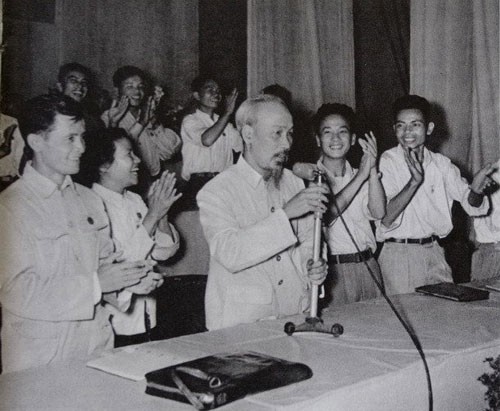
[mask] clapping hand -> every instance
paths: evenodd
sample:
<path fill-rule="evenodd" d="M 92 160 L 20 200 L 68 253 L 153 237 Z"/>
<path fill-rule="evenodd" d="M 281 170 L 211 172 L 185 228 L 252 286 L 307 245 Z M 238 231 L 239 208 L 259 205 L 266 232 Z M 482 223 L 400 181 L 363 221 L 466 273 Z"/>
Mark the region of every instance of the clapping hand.
<path fill-rule="evenodd" d="M 470 187 L 473 192 L 477 194 L 484 195 L 496 190 L 498 188 L 498 184 L 491 176 L 497 169 L 494 164 L 489 163 L 484 167 L 476 173 L 474 177 Z"/>
<path fill-rule="evenodd" d="M 145 127 L 150 122 L 154 123 L 155 119 L 157 103 L 154 95 L 152 95 L 145 99 L 145 103 L 141 109 L 138 122 Z"/>
<path fill-rule="evenodd" d="M 416 183 L 420 185 L 424 179 L 423 159 L 424 153 L 423 146 L 421 146 L 413 149 L 409 148 L 404 148 L 404 152 L 405 158 L 407 164 L 411 175 L 411 179 Z"/>
<path fill-rule="evenodd" d="M 226 95 L 225 104 L 225 114 L 228 115 L 232 114 L 234 111 L 238 95 L 238 91 L 235 87 L 227 97 Z"/>
<path fill-rule="evenodd" d="M 133 285 L 139 283 L 142 278 L 145 277 L 152 267 L 151 263 L 145 260 L 126 262 L 121 258 L 122 252 L 118 252 L 111 255 L 101 263 L 97 271 L 100 286 L 103 293 L 107 293 L 120 290 Z"/>
<path fill-rule="evenodd" d="M 153 271 L 149 271 L 146 276 L 141 279 L 139 283 L 133 286 L 127 288 L 127 292 L 128 291 L 135 294 L 145 295 L 149 294 L 153 291 L 158 288 L 163 284 L 164 280 L 163 275 L 159 273 Z"/>
<path fill-rule="evenodd" d="M 160 178 L 155 181 L 150 188 L 148 195 L 149 212 L 153 214 L 159 220 L 165 216 L 168 212 L 173 203 L 181 197 L 183 193 L 178 193 L 175 187 L 176 181 L 175 174 L 165 171 Z"/>
<path fill-rule="evenodd" d="M 374 134 L 370 130 L 370 133 L 365 133 L 366 140 L 360 139 L 359 138 L 358 143 L 363 150 L 363 154 L 360 165 L 359 172 L 366 180 L 373 169 L 376 173 L 377 155 L 377 145 L 376 140 Z"/>
<path fill-rule="evenodd" d="M 126 96 L 122 96 L 119 100 L 114 99 L 112 103 L 111 107 L 108 112 L 110 127 L 116 127 L 125 114 L 129 106 L 129 101 Z"/>

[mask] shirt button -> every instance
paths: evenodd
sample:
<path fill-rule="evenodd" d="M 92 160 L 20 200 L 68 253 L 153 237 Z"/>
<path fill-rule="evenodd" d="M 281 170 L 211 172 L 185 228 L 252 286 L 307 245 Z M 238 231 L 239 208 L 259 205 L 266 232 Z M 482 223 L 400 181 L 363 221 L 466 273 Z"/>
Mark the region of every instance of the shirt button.
<path fill-rule="evenodd" d="M 283 279 L 279 280 L 278 285 L 282 285 L 283 284 L 283 280 L 281 280 Z"/>
<path fill-rule="evenodd" d="M 278 262 L 281 261 L 281 256 L 279 255 L 277 255 L 276 259 Z"/>
<path fill-rule="evenodd" d="M 276 211 L 275 210 L 275 208 L 273 205 L 270 210 L 272 212 Z"/>

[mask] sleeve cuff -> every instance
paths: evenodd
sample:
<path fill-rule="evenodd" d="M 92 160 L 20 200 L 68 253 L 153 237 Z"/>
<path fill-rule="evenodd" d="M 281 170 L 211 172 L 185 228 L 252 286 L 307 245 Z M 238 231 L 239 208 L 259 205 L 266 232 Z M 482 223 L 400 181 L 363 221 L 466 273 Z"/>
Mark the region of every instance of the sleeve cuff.
<path fill-rule="evenodd" d="M 97 271 L 96 270 L 93 274 L 93 285 L 94 283 L 93 290 L 93 300 L 95 306 L 97 304 L 101 301 L 102 297 L 102 289 L 101 289 L 98 277 Z"/>

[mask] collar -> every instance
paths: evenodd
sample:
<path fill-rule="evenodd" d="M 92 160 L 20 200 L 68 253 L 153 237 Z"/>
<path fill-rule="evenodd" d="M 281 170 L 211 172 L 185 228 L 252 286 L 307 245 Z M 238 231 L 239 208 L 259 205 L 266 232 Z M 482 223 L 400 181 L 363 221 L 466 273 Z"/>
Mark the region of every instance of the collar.
<path fill-rule="evenodd" d="M 336 179 L 347 178 L 352 179 L 353 175 L 354 175 L 354 170 L 347 159 L 345 162 L 345 171 L 344 176 L 336 176 L 329 170 L 326 167 L 322 161 L 322 158 L 320 158 L 317 163 L 318 167 L 319 166 L 320 170 L 324 170 L 328 175 L 331 178 Z"/>
<path fill-rule="evenodd" d="M 262 181 L 264 183 L 263 176 L 254 169 L 248 164 L 244 158 L 243 153 L 239 158 L 239 159 L 236 165 L 236 168 L 239 174 L 244 177 L 245 180 L 255 189 Z"/>
<path fill-rule="evenodd" d="M 105 203 L 109 203 L 120 204 L 122 203 L 126 195 L 127 191 L 125 191 L 123 195 L 114 191 L 111 190 L 97 183 L 93 183 L 92 188 L 92 190 L 98 194 L 104 201 Z"/>
<path fill-rule="evenodd" d="M 212 119 L 209 114 L 208 114 L 204 112 L 199 109 L 196 109 L 196 115 L 204 118 L 207 119 L 212 122 L 216 122 L 218 120 L 219 116 L 217 113 L 214 113 L 214 118 Z"/>
<path fill-rule="evenodd" d="M 66 175 L 61 186 L 61 187 L 48 178 L 44 176 L 32 167 L 31 162 L 32 161 L 28 161 L 25 166 L 22 178 L 27 184 L 31 189 L 44 198 L 48 198 L 57 191 L 62 191 L 68 187 L 75 189 L 74 183 L 69 175 Z"/>

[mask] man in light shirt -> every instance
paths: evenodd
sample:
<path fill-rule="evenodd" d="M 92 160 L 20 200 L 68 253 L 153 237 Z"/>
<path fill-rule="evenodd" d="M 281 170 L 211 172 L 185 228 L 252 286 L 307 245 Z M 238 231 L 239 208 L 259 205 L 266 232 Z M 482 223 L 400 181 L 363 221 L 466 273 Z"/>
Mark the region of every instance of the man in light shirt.
<path fill-rule="evenodd" d="M 221 172 L 233 164 L 233 152 L 241 152 L 243 148 L 242 138 L 230 122 L 230 118 L 234 111 L 238 94 L 235 88 L 226 99 L 224 109 L 220 116 L 215 112 L 222 100 L 221 92 L 219 86 L 213 79 L 206 77 L 198 77 L 192 83 L 191 87 L 197 106 L 197 110 L 183 119 L 181 128 L 183 165 L 182 172 L 183 179 L 190 180 L 194 175 L 201 178 L 205 175 Z"/>
<path fill-rule="evenodd" d="M 72 357 L 84 358 L 113 345 L 113 337 L 108 315 L 101 303 L 104 295 L 113 302 L 115 292 L 139 282 L 152 267 L 145 261 L 114 263 L 120 257 L 114 253 L 107 218 L 101 200 L 90 190 L 73 182 L 70 176 L 78 172 L 84 147 L 83 136 L 85 126 L 81 104 L 64 95 L 45 95 L 29 100 L 20 119 L 21 131 L 25 139 L 28 158 L 22 177 L 0 194 L 0 300 L 2 307 L 2 363 L 4 372 L 25 369 Z"/>
<path fill-rule="evenodd" d="M 123 66 L 116 70 L 113 76 L 113 84 L 119 99 L 113 101 L 111 108 L 103 113 L 101 118 L 106 127 L 119 127 L 125 129 L 137 146 L 141 159 L 144 163 L 151 177 L 158 177 L 162 170 L 162 162 L 169 160 L 179 151 L 181 144 L 181 139 L 174 131 L 156 123 L 155 117 L 158 102 L 154 95 L 146 95 L 148 88 L 147 76 L 142 70 L 134 66 Z"/>
<path fill-rule="evenodd" d="M 426 138 L 432 134 L 434 123 L 429 120 L 430 104 L 426 99 L 415 95 L 408 95 L 397 99 L 393 106 L 395 134 L 399 145 L 383 153 L 380 162 L 380 170 L 383 176 L 382 181 L 388 200 L 385 217 L 377 224 L 377 240 L 385 242 L 379 259 L 387 294 L 395 294 L 413 292 L 415 287 L 442 282 L 452 282 L 451 270 L 445 259 L 444 251 L 437 241 L 447 236 L 452 229 L 451 209 L 454 201 L 458 201 L 469 215 L 475 216 L 487 214 L 489 204 L 488 200 L 484 195 L 484 191 L 492 181 L 489 176 L 495 168 L 489 164 L 476 174 L 470 186 L 465 179 L 461 177 L 459 169 L 445 156 L 432 152 L 425 147 Z"/>
<path fill-rule="evenodd" d="M 312 262 L 313 212 L 325 212 L 328 189 L 322 185 L 305 188 L 302 180 L 283 167 L 286 162 L 292 139 L 293 120 L 290 113 L 282 101 L 275 96 L 263 95 L 245 101 L 236 112 L 236 123 L 244 142 L 244 151 L 238 162 L 206 184 L 197 197 L 204 234 L 209 244 L 211 257 L 205 299 L 207 329 L 216 329 L 268 318 L 275 318 L 302 312 L 309 307 L 309 288 L 311 284 L 321 284 L 326 276 L 326 264 L 323 259 Z"/>

